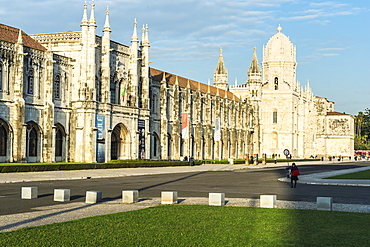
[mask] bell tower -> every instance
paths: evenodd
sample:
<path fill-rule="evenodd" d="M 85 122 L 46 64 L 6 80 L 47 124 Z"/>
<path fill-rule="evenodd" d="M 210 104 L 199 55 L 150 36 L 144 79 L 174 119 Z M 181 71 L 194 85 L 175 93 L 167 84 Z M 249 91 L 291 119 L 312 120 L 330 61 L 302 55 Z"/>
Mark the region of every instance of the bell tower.
<path fill-rule="evenodd" d="M 220 48 L 220 53 L 217 66 L 214 73 L 214 83 L 213 81 L 214 86 L 224 90 L 227 91 L 228 91 L 228 73 L 224 63 L 222 51 L 222 48 Z"/>

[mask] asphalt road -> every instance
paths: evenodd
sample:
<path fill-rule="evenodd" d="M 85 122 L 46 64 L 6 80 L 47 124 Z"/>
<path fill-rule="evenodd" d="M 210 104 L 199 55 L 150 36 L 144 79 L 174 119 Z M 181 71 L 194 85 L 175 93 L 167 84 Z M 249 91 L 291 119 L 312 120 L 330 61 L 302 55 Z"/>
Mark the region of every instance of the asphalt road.
<path fill-rule="evenodd" d="M 84 202 L 86 190 L 93 190 L 102 191 L 104 200 L 108 200 L 121 198 L 121 190 L 139 190 L 139 197 L 142 199 L 156 197 L 160 197 L 162 191 L 178 191 L 178 197 L 208 197 L 209 192 L 223 192 L 227 198 L 258 198 L 262 194 L 276 194 L 278 200 L 285 200 L 315 202 L 317 196 L 328 196 L 333 197 L 333 203 L 364 204 L 370 205 L 370 187 L 339 186 L 317 185 L 298 184 L 296 188 L 290 188 L 290 184 L 278 181 L 277 179 L 286 175 L 285 167 L 276 167 L 278 168 L 247 169 L 232 171 L 203 172 L 191 173 L 169 174 L 96 179 L 74 180 L 67 180 L 5 184 L 0 184 L 0 215 L 34 211 L 36 207 L 55 205 L 61 204 L 53 201 L 53 189 L 66 188 L 71 189 L 71 202 Z M 361 167 L 366 164 L 356 163 L 342 163 L 338 165 L 303 165 L 299 167 L 302 175 L 321 172 Z M 39 198 L 35 200 L 22 200 L 20 196 L 22 186 L 37 186 Z"/>

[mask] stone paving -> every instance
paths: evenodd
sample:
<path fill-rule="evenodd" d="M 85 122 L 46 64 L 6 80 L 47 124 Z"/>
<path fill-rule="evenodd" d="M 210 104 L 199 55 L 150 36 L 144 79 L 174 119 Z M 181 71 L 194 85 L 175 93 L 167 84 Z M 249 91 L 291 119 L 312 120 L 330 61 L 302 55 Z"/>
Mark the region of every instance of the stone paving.
<path fill-rule="evenodd" d="M 0 216 L 0 232 L 14 230 L 26 227 L 36 226 L 61 222 L 84 218 L 92 216 L 108 214 L 141 209 L 160 205 L 162 199 L 158 198 L 148 198 L 146 199 L 140 199 L 139 202 L 132 204 L 123 204 L 120 199 L 109 201 L 105 201 L 95 204 L 87 204 L 80 202 L 70 203 L 51 206 L 34 208 L 36 211 L 30 212 Z M 16 173 L 0 174 L 0 183 L 12 183 L 30 181 L 62 180 L 79 179 L 87 179 L 85 177 L 100 178 L 145 175 L 156 174 L 209 171 L 229 171 L 239 169 L 258 169 L 270 167 L 286 166 L 286 163 L 282 164 L 278 164 L 256 165 L 207 165 L 187 167 L 144 168 L 115 169 L 47 172 L 27 173 Z M 315 184 L 326 184 L 360 186 L 370 186 L 370 180 L 330 180 L 324 179 L 325 177 L 370 169 L 370 167 L 363 167 L 338 171 L 313 174 L 300 176 L 300 183 Z M 333 202 L 333 211 L 339 211 L 370 213 L 370 205 L 337 204 Z M 296 202 L 277 200 L 276 204 L 276 208 L 308 209 L 316 209 L 316 203 L 304 202 Z M 255 207 L 259 207 L 259 199 L 235 198 L 226 198 L 226 206 L 234 206 Z M 177 203 L 187 205 L 208 205 L 208 198 L 180 198 Z M 291 181 L 286 178 L 279 178 L 280 181 L 286 182 Z M 317 164 L 328 164 L 323 162 L 314 162 Z"/>

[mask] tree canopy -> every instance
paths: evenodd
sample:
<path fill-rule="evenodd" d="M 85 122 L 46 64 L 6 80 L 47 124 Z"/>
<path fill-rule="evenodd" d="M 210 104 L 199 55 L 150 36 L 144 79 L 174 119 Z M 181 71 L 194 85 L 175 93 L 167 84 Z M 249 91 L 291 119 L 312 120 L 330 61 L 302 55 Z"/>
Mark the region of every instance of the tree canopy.
<path fill-rule="evenodd" d="M 356 115 L 355 116 L 355 150 L 370 150 L 370 139 L 369 141 L 370 133 L 370 109 L 366 108 L 364 112 L 360 112 Z"/>

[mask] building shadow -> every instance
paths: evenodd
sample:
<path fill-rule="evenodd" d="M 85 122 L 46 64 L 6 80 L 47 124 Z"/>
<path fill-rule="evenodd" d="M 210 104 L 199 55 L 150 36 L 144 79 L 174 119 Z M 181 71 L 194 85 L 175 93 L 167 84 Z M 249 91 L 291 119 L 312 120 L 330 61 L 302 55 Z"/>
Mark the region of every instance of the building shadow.
<path fill-rule="evenodd" d="M 34 218 L 21 221 L 3 226 L 0 227 L 0 232 L 6 230 L 19 226 L 21 226 L 29 223 L 38 221 L 51 217 L 64 214 L 65 213 L 67 213 L 75 211 L 82 209 L 88 208 L 94 206 L 94 204 L 88 204 L 90 205 L 86 205 L 71 209 L 64 210 L 59 212 L 56 212 L 40 216 L 34 217 Z"/>

